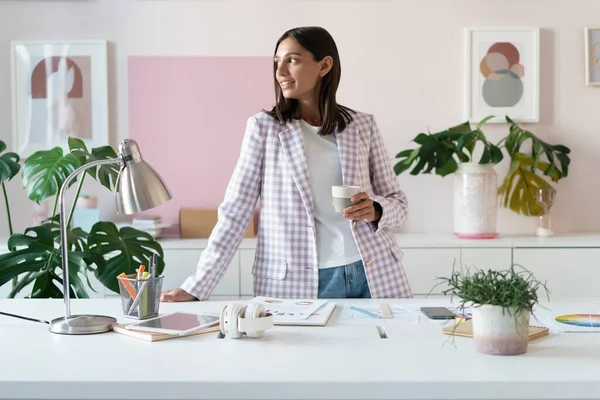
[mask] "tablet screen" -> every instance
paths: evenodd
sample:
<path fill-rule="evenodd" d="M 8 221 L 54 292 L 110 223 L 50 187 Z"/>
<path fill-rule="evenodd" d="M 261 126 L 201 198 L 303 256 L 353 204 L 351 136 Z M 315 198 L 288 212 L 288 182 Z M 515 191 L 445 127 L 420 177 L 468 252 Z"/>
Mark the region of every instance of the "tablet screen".
<path fill-rule="evenodd" d="M 136 327 L 143 327 L 165 329 L 179 331 L 185 331 L 196 328 L 196 327 L 210 325 L 220 320 L 219 317 L 215 316 L 197 314 L 181 313 L 172 313 L 174 314 L 165 315 L 158 318 L 142 322 L 135 324 Z"/>

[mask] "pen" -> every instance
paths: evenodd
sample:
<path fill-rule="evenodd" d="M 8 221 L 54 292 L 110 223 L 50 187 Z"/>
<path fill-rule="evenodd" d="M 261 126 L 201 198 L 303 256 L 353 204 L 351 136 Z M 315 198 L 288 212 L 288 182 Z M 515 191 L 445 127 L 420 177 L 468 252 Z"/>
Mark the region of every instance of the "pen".
<path fill-rule="evenodd" d="M 376 314 L 366 310 L 354 306 L 350 306 L 350 309 L 364 314 L 370 316 L 374 318 L 380 318 L 380 316 Z"/>
<path fill-rule="evenodd" d="M 152 278 L 156 277 L 157 273 L 157 254 L 155 253 L 151 256 L 149 268 L 150 270 L 150 277 Z"/>

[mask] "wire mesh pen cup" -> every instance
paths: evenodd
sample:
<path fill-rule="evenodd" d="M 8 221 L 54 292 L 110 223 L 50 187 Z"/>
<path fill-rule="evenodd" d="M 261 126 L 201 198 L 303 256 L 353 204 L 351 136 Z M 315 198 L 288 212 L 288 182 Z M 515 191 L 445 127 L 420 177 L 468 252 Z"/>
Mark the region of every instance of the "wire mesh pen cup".
<path fill-rule="evenodd" d="M 162 276 L 155 277 L 144 279 L 137 279 L 136 273 L 125 277 L 118 277 L 120 294 L 125 317 L 137 319 L 146 319 L 156 317 L 159 315 L 160 298 L 163 280 Z"/>

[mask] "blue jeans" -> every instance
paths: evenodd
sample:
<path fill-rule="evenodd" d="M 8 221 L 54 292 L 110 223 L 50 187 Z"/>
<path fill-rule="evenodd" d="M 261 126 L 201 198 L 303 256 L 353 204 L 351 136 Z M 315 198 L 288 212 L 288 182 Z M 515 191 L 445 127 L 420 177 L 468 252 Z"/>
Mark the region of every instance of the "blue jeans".
<path fill-rule="evenodd" d="M 369 298 L 371 297 L 364 269 L 363 261 L 359 261 L 343 266 L 319 269 L 319 279 L 318 298 Z"/>

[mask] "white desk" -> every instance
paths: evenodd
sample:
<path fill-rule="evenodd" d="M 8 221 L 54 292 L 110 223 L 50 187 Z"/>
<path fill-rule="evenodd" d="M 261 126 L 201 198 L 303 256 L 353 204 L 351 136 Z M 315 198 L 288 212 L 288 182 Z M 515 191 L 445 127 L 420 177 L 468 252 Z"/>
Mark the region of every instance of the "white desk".
<path fill-rule="evenodd" d="M 115 333 L 85 336 L 63 336 L 50 333 L 44 324 L 0 316 L 0 399 L 568 399 L 600 399 L 600 334 L 557 334 L 531 342 L 528 354 L 514 357 L 489 356 L 474 352 L 472 338 L 456 338 L 455 347 L 441 331 L 441 324 L 422 318 L 418 324 L 395 325 L 387 327 L 388 339 L 380 339 L 375 327 L 354 327 L 335 325 L 324 327 L 274 327 L 261 339 L 217 339 L 216 333 L 151 343 Z M 47 320 L 62 316 L 63 300 L 0 300 L 0 310 Z M 72 313 L 95 313 L 112 315 L 123 321 L 119 300 L 73 300 Z M 223 303 L 211 302 L 161 304 L 161 313 L 181 310 L 218 312 Z M 600 307 L 600 299 L 565 303 L 554 302 L 550 307 L 572 307 L 573 311 L 597 312 Z M 389 304 L 437 305 L 446 303 L 447 298 L 385 301 Z M 376 300 L 352 300 L 352 304 L 368 304 Z"/>

